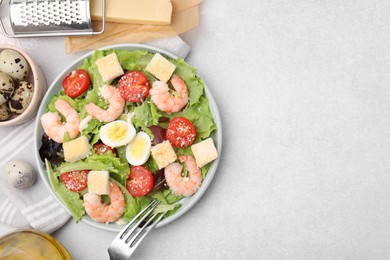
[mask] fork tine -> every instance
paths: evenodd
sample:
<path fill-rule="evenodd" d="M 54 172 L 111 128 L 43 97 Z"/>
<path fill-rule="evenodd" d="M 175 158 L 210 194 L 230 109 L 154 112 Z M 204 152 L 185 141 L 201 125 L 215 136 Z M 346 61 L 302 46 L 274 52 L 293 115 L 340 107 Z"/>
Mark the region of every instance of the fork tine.
<path fill-rule="evenodd" d="M 139 226 L 144 222 L 144 220 L 149 217 L 160 203 L 158 200 L 154 199 L 123 228 L 117 235 L 112 242 L 108 248 L 108 252 L 111 259 L 128 259 L 148 233 L 160 222 L 167 212 L 161 213 L 154 213 L 142 227 Z M 154 220 L 157 218 L 156 222 Z"/>
<path fill-rule="evenodd" d="M 162 219 L 166 214 L 168 212 L 163 212 L 152 225 L 144 232 L 143 232 L 145 228 L 149 226 L 150 223 L 154 220 L 157 215 L 158 217 L 158 213 L 154 214 L 148 221 L 134 237 L 131 241 L 130 244 L 130 248 L 137 248 L 138 246 L 146 236 Z"/>
<path fill-rule="evenodd" d="M 127 224 L 126 225 L 119 234 L 115 237 L 114 241 L 119 239 L 120 241 L 123 237 L 123 235 L 127 233 L 129 228 L 130 227 L 136 222 L 141 215 L 151 207 L 158 202 L 157 206 L 160 203 L 155 199 L 154 199 L 143 209 Z"/>
<path fill-rule="evenodd" d="M 120 237 L 119 235 L 120 240 L 124 239 L 126 244 L 128 243 L 129 238 L 137 228 L 139 225 L 141 223 L 147 218 L 160 203 L 161 202 L 157 200 L 153 200 L 150 204 L 135 217 L 133 219 L 126 227 L 124 231 Z M 143 214 L 142 218 L 138 219 L 142 214 Z"/>

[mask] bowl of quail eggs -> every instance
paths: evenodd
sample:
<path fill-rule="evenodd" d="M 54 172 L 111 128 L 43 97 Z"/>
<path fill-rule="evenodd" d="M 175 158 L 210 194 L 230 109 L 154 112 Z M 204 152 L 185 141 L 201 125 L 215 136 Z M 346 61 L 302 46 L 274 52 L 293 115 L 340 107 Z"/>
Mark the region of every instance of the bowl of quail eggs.
<path fill-rule="evenodd" d="M 28 122 L 35 116 L 37 109 L 42 97 L 46 90 L 46 81 L 40 69 L 27 53 L 18 47 L 10 45 L 0 45 L 0 126 L 10 126 L 19 125 Z"/>

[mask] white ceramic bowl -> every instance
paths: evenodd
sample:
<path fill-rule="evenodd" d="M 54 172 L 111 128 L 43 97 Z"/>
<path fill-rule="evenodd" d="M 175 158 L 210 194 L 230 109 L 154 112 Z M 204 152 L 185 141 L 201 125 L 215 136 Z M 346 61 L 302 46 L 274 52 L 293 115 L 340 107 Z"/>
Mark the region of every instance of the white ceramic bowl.
<path fill-rule="evenodd" d="M 156 227 L 161 227 L 173 221 L 181 216 L 189 210 L 201 197 L 205 192 L 210 184 L 216 172 L 221 154 L 222 142 L 222 125 L 220 116 L 214 99 L 209 89 L 205 85 L 205 93 L 209 100 L 211 111 L 218 129 L 212 136 L 220 156 L 213 162 L 201 187 L 193 196 L 183 199 L 179 202 L 181 206 L 175 214 L 161 221 Z M 34 142 L 35 157 L 39 173 L 45 184 L 62 206 L 67 210 L 68 210 L 53 190 L 49 181 L 44 164 L 41 160 L 38 152 L 41 145 L 41 139 L 43 132 L 39 119 L 45 112 L 46 107 L 53 95 L 57 94 L 61 87 L 62 80 L 68 73 L 82 65 L 83 60 L 86 58 L 90 58 L 93 52 L 91 52 L 81 57 L 63 71 L 52 83 L 43 99 L 38 111 L 35 125 Z M 158 52 L 166 55 L 174 59 L 179 58 L 175 55 L 162 49 L 140 44 L 123 44 L 108 46 L 101 49 L 115 49 L 134 50 L 138 49 L 148 51 L 152 53 Z M 112 231 L 119 231 L 123 226 L 114 223 L 108 224 L 101 224 L 91 219 L 86 215 L 80 220 L 86 223 L 101 229 Z"/>
<path fill-rule="evenodd" d="M 21 54 L 27 61 L 31 69 L 30 73 L 26 80 L 33 83 L 34 87 L 33 96 L 31 102 L 27 108 L 22 114 L 18 115 L 14 115 L 9 119 L 4 121 L 0 121 L 0 126 L 10 126 L 19 125 L 24 123 L 30 120 L 34 117 L 36 113 L 41 100 L 46 90 L 46 80 L 43 74 L 37 65 L 27 53 L 23 50 L 18 47 L 11 45 L 0 45 L 0 51 L 7 49 L 15 50 Z"/>

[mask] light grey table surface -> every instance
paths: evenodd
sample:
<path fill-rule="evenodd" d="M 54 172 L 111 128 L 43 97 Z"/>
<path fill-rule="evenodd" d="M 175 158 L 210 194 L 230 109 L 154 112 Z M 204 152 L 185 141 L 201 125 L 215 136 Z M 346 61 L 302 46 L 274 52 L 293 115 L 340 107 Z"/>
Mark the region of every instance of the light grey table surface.
<path fill-rule="evenodd" d="M 196 67 L 215 97 L 221 113 L 224 137 L 221 161 L 213 182 L 201 200 L 187 213 L 175 222 L 154 231 L 135 252 L 134 259 L 390 259 L 390 253 L 390 71 L 390 1 L 377 0 L 367 1 L 305 1 L 301 0 L 289 1 L 232 1 L 205 0 L 201 7 L 201 23 L 199 27 L 181 36 L 193 48 L 186 61 Z M 71 221 L 53 234 L 68 249 L 75 259 L 90 260 L 109 259 L 105 249 L 116 234 Z M 17 40 L 22 47 L 33 44 L 36 51 L 32 55 L 40 65 L 49 83 L 70 63 L 83 53 L 65 55 L 61 38 Z M 0 231 L 5 231 L 8 227 L 0 226 Z"/>

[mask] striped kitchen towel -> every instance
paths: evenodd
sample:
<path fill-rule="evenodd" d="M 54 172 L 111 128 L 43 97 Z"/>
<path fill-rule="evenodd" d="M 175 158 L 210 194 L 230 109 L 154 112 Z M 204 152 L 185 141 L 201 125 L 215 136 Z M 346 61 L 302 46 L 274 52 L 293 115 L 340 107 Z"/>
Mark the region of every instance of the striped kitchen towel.
<path fill-rule="evenodd" d="M 4 195 L 4 194 L 0 193 L 0 197 L 5 198 L 1 203 L 0 206 L 0 222 L 13 227 L 22 229 L 31 228 L 30 224 L 29 223 L 25 217 L 21 214 L 18 208 L 11 202 L 9 198 Z"/>
<path fill-rule="evenodd" d="M 26 228 L 31 228 L 39 230 L 50 234 L 66 223 L 69 218 L 69 214 L 50 196 L 46 196 L 46 198 L 41 200 L 30 205 L 21 204 L 19 200 L 20 198 L 26 195 L 19 195 L 17 200 L 10 200 L 8 195 L 8 197 L 0 203 L 0 222 L 13 227 L 25 229 Z M 33 201 L 37 201 L 36 197 Z M 25 202 L 29 203 L 26 199 Z M 3 193 L 1 196 L 5 196 Z"/>
<path fill-rule="evenodd" d="M 6 149 L 1 149 L 0 154 L 0 222 L 16 228 L 33 228 L 47 233 L 51 233 L 65 224 L 71 215 L 57 202 L 38 175 L 33 186 L 27 189 L 18 189 L 13 187 L 9 182 L 6 175 L 6 166 L 7 162 L 14 159 L 26 161 L 36 170 L 34 158 L 32 137 L 32 133 L 26 130 L 32 128 L 20 126 L 12 129 L 17 133 L 17 138 L 12 138 L 11 142 L 2 144 Z M 0 145 L 5 140 L 1 139 Z M 11 147 L 9 143 L 13 143 Z"/>

